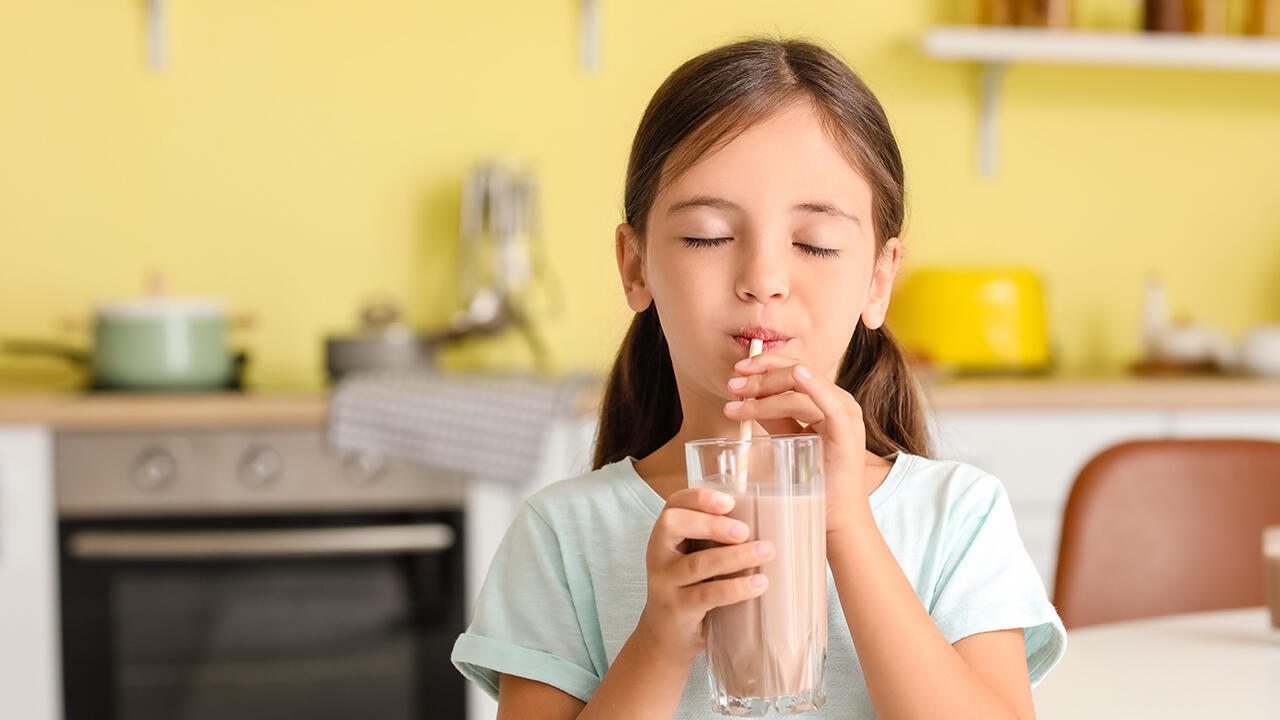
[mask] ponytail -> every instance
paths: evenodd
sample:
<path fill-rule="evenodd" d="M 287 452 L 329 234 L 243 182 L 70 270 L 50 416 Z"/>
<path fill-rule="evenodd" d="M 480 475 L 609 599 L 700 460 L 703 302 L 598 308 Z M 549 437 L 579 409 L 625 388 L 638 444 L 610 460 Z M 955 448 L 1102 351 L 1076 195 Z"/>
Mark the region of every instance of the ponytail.
<path fill-rule="evenodd" d="M 836 383 L 850 393 L 861 407 L 868 451 L 883 457 L 897 451 L 928 457 L 931 453 L 927 424 L 906 354 L 891 332 L 884 326 L 874 330 L 867 328 L 860 320 L 854 332 L 837 376 Z"/>
<path fill-rule="evenodd" d="M 635 315 L 623 341 L 605 387 L 592 467 L 596 469 L 629 456 L 643 458 L 660 447 L 678 432 L 683 417 L 669 349 L 654 302 L 647 309 Z"/>

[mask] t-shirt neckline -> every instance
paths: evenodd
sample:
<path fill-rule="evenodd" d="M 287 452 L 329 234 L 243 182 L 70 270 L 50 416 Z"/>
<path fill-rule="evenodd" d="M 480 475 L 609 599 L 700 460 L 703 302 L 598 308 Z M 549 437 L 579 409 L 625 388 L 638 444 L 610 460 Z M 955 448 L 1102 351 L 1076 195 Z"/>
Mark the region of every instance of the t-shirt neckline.
<path fill-rule="evenodd" d="M 628 456 L 615 463 L 625 485 L 632 493 L 638 502 L 646 508 L 656 519 L 666 505 L 663 499 L 639 474 L 635 469 L 636 457 Z M 885 458 L 894 461 L 884 481 L 871 494 L 869 501 L 872 510 L 878 508 L 898 487 L 914 457 L 909 453 L 897 451 Z"/>

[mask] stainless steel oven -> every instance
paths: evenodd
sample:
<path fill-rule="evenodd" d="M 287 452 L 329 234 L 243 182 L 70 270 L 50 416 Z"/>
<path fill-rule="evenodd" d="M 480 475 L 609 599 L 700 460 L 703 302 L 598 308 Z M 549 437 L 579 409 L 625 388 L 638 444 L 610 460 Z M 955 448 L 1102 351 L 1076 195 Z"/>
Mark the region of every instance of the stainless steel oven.
<path fill-rule="evenodd" d="M 462 483 L 368 456 L 339 458 L 327 445 L 320 427 L 300 430 L 68 433 L 55 436 L 55 468 L 58 489 L 64 706 L 67 720 L 254 720 L 260 718 L 465 718 L 465 687 L 448 660 L 451 644 L 464 625 Z"/>

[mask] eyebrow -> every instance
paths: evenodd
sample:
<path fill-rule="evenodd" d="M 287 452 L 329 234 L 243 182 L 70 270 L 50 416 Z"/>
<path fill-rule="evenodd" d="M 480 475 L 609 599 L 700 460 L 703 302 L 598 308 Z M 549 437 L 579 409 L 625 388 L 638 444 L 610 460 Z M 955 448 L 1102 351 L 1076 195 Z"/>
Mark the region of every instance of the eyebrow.
<path fill-rule="evenodd" d="M 741 211 L 740 207 L 729 200 L 711 196 L 698 195 L 675 203 L 668 208 L 667 215 L 673 215 L 688 209 L 698 207 L 707 207 L 724 210 Z M 861 222 L 859 218 L 828 202 L 808 202 L 794 205 L 792 211 L 814 214 L 822 214 L 838 218 L 851 220 L 861 228 Z"/>

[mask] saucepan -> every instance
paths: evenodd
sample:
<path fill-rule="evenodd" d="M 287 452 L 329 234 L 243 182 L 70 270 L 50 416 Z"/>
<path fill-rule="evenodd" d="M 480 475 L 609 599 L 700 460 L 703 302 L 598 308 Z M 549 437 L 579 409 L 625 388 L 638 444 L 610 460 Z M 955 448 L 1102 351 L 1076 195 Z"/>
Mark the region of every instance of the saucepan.
<path fill-rule="evenodd" d="M 87 349 L 53 341 L 11 339 L 0 343 L 0 350 L 12 354 L 56 356 L 87 368 L 93 389 L 143 391 L 199 391 L 225 389 L 236 386 L 246 360 L 246 353 L 231 351 L 229 344 L 230 319 L 224 301 L 215 297 L 161 295 L 101 303 L 93 309 L 92 346 Z M 242 318 L 237 323 L 246 325 L 249 320 Z"/>

